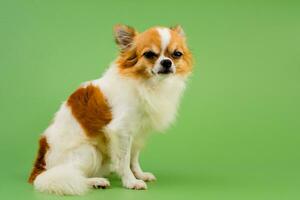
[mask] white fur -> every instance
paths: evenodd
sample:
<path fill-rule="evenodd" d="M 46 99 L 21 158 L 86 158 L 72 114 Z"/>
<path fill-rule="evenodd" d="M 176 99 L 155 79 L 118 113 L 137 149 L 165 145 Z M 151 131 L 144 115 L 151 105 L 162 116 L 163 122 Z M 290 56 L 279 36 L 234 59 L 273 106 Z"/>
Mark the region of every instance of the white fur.
<path fill-rule="evenodd" d="M 109 182 L 103 179 L 95 178 L 105 175 L 104 171 L 112 172 L 113 171 L 118 173 L 122 179 L 124 187 L 135 189 L 147 189 L 146 181 L 155 180 L 155 176 L 151 173 L 143 172 L 138 161 L 139 152 L 142 147 L 149 132 L 153 130 L 162 131 L 168 127 L 175 118 L 180 97 L 185 87 L 185 79 L 174 74 L 166 76 L 155 76 L 148 80 L 136 80 L 124 77 L 118 73 L 117 66 L 113 64 L 101 78 L 82 85 L 92 84 L 100 88 L 112 109 L 112 120 L 104 129 L 105 134 L 110 138 L 111 143 L 110 148 L 110 153 L 112 158 L 109 163 L 102 163 L 102 156 L 95 146 L 97 145 L 88 138 L 79 124 L 73 116 L 67 104 L 63 103 L 56 115 L 53 122 L 45 132 L 44 134 L 50 147 L 46 155 L 46 166 L 47 170 L 39 175 L 34 182 L 35 188 L 40 191 L 58 194 L 83 194 L 87 189 L 93 185 L 103 184 L 108 186 Z"/>
<path fill-rule="evenodd" d="M 161 42 L 161 47 L 163 52 L 164 52 L 170 42 L 171 37 L 170 32 L 171 31 L 167 28 L 157 28 L 157 30 L 160 36 Z"/>
<path fill-rule="evenodd" d="M 52 193 L 60 195 L 66 195 L 64 194 L 73 195 L 81 195 L 85 193 L 88 189 L 87 178 L 83 176 L 82 171 L 79 170 L 72 166 L 71 162 L 70 164 L 60 164 L 54 167 L 47 170 L 35 178 L 34 185 L 38 191 Z"/>
<path fill-rule="evenodd" d="M 162 70 L 163 66 L 161 66 L 161 61 L 167 59 L 171 61 L 172 63 L 171 69 L 172 73 L 176 74 L 176 67 L 170 58 L 169 58 L 164 55 L 170 42 L 171 37 L 170 30 L 166 28 L 157 28 L 157 32 L 159 33 L 161 44 L 161 53 L 159 57 L 156 61 L 152 70 L 152 73 L 157 74 Z"/>

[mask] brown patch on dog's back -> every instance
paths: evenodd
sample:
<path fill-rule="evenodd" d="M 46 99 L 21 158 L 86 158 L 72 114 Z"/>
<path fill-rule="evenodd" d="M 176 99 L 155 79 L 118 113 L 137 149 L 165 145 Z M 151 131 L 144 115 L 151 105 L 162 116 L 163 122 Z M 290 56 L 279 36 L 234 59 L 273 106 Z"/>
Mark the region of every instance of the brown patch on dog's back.
<path fill-rule="evenodd" d="M 112 118 L 111 110 L 103 94 L 99 88 L 92 85 L 88 85 L 87 87 L 83 87 L 76 90 L 68 99 L 67 103 L 70 107 L 73 115 L 85 131 L 87 136 L 92 137 L 98 136 L 103 134 L 101 129 L 110 122 Z"/>
<path fill-rule="evenodd" d="M 28 180 L 29 183 L 33 183 L 33 182 L 38 175 L 42 173 L 42 172 L 46 170 L 46 166 L 45 157 L 46 154 L 49 149 L 49 144 L 48 146 L 47 140 L 45 136 L 42 136 L 39 141 L 39 148 L 37 156 L 35 161 L 34 164 L 32 171 Z"/>
<path fill-rule="evenodd" d="M 91 85 L 86 86 L 88 87 L 83 87 L 76 90 L 69 98 L 67 104 L 70 108 L 73 115 L 78 122 L 84 130 L 86 134 L 89 138 L 91 142 L 95 145 L 95 147 L 99 149 L 103 157 L 103 161 L 109 157 L 108 149 L 109 143 L 109 139 L 102 130 L 104 126 L 108 124 L 112 120 L 112 115 L 110 107 L 108 103 L 100 89 L 101 88 Z"/>

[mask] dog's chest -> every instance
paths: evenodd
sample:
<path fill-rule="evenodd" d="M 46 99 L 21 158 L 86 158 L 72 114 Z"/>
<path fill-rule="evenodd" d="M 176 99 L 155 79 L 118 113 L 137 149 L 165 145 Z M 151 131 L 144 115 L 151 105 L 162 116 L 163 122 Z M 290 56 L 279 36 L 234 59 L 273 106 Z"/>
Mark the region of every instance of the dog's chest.
<path fill-rule="evenodd" d="M 101 89 L 105 95 L 109 103 L 112 110 L 113 119 L 105 129 L 109 132 L 113 132 L 126 131 L 135 134 L 152 130 L 163 131 L 174 120 L 181 95 L 185 87 L 185 83 L 184 79 L 176 77 L 166 79 L 158 82 L 146 83 L 142 83 L 119 78 L 108 74 L 106 79 L 101 79 L 99 83 Z"/>
<path fill-rule="evenodd" d="M 140 121 L 144 127 L 151 129 L 155 129 L 160 131 L 168 127 L 171 122 L 175 119 L 176 115 L 177 109 L 182 92 L 184 88 L 183 82 L 174 82 L 166 82 L 164 86 L 153 88 L 142 87 L 138 88 L 139 103 L 138 104 L 137 111 L 140 116 Z"/>

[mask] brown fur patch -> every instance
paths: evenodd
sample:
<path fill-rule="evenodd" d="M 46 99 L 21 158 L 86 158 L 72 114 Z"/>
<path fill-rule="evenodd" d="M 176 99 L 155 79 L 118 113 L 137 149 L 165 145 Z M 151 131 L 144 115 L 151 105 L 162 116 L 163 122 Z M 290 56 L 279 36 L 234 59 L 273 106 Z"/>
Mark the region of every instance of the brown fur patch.
<path fill-rule="evenodd" d="M 185 38 L 180 35 L 177 31 L 173 30 L 170 31 L 171 37 L 170 42 L 168 47 L 167 56 L 171 58 L 175 64 L 176 66 L 176 74 L 185 75 L 185 74 L 189 74 L 192 70 L 192 66 L 193 62 L 192 59 L 192 55 L 188 48 L 186 44 Z M 184 53 L 182 57 L 178 59 L 172 58 L 171 54 L 175 51 L 173 50 L 178 50 Z"/>
<path fill-rule="evenodd" d="M 103 94 L 99 88 L 92 85 L 88 85 L 87 87 L 83 87 L 76 90 L 69 98 L 67 102 L 71 109 L 72 113 L 75 118 L 86 132 L 87 136 L 92 137 L 102 135 L 102 128 L 110 122 L 112 118 L 111 110 Z"/>
<path fill-rule="evenodd" d="M 153 28 L 151 28 L 144 32 L 136 36 L 135 43 L 136 41 L 137 52 L 141 55 L 143 54 L 145 50 L 154 49 L 156 48 L 156 50 L 153 50 L 157 52 L 155 53 L 160 53 L 156 51 L 161 51 L 161 41 L 160 36 L 158 32 L 156 27 Z"/>
<path fill-rule="evenodd" d="M 149 59 L 144 58 L 143 54 L 147 51 L 151 50 L 159 54 L 159 53 L 161 49 L 160 44 L 161 44 L 160 40 L 160 36 L 155 28 L 152 28 L 142 33 L 136 35 L 134 39 L 134 46 L 130 49 L 126 51 L 122 52 L 117 60 L 118 65 L 120 74 L 134 78 L 140 79 L 141 78 L 149 78 L 151 75 L 147 69 L 152 68 L 156 60 L 156 59 L 149 60 Z"/>
<path fill-rule="evenodd" d="M 42 136 L 39 141 L 39 148 L 37 156 L 35 161 L 34 164 L 32 171 L 28 180 L 29 183 L 33 183 L 33 182 L 38 175 L 42 173 L 42 172 L 46 170 L 45 156 L 47 152 L 49 149 L 49 145 L 48 145 L 46 137 Z"/>
<path fill-rule="evenodd" d="M 71 109 L 72 114 L 79 123 L 84 130 L 87 136 L 91 139 L 91 143 L 95 144 L 95 146 L 102 154 L 103 158 L 103 162 L 108 159 L 109 155 L 108 150 L 109 143 L 109 139 L 101 129 L 110 122 L 112 118 L 112 115 L 110 107 L 107 102 L 103 94 L 99 88 L 92 85 L 88 85 L 87 87 L 83 87 L 76 90 L 69 98 L 67 102 Z"/>

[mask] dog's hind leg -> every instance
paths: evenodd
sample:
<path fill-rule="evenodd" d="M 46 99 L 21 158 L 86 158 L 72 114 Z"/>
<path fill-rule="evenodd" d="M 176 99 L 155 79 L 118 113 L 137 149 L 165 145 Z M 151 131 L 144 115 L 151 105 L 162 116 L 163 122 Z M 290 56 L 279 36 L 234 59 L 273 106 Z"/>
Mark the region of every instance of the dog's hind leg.
<path fill-rule="evenodd" d="M 64 164 L 66 165 L 59 165 L 45 171 L 36 177 L 36 178 L 33 183 L 35 188 L 39 191 L 43 192 L 52 193 L 60 195 L 79 195 L 83 194 L 88 190 L 89 186 L 87 182 L 87 178 L 84 175 L 80 170 L 75 168 L 74 166 L 69 164 Z"/>
<path fill-rule="evenodd" d="M 52 167 L 48 168 L 42 173 L 37 176 L 33 183 L 35 188 L 39 191 L 44 192 L 52 193 L 62 195 L 79 195 L 83 194 L 90 188 L 104 188 L 109 186 L 108 180 L 98 177 L 94 177 L 101 167 L 102 156 L 100 152 L 98 152 L 94 146 L 87 144 L 82 144 L 82 145 L 71 151 L 65 156 L 63 160 L 63 164 L 58 164 Z M 48 156 L 51 157 L 51 152 Z"/>

